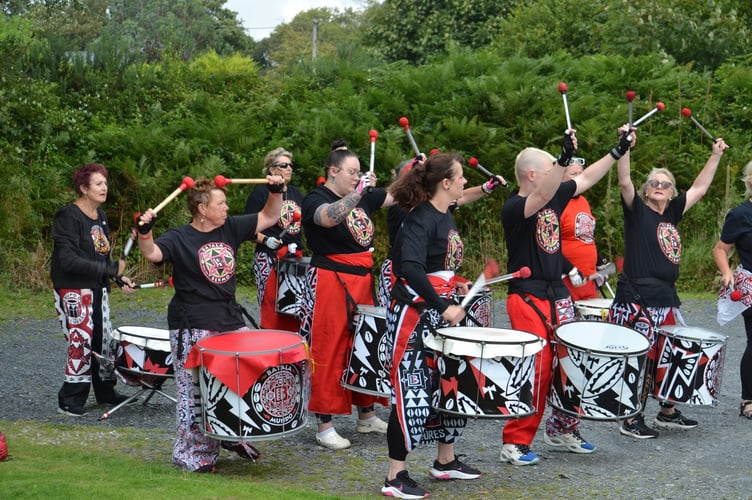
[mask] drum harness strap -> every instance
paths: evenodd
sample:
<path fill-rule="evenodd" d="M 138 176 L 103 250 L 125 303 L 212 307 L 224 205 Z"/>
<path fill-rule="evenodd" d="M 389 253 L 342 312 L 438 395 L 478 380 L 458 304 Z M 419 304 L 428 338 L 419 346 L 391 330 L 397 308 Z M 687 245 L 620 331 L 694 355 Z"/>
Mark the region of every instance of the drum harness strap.
<path fill-rule="evenodd" d="M 355 266 L 345 264 L 334 261 L 322 255 L 313 255 L 310 262 L 310 266 L 316 267 L 334 272 L 337 279 L 342 285 L 346 296 L 347 324 L 353 326 L 354 313 L 357 308 L 357 303 L 350 293 L 344 280 L 340 277 L 340 273 L 362 276 L 366 276 L 370 274 L 373 279 L 373 269 L 369 267 Z M 371 290 L 373 303 L 377 303 L 376 291 L 372 284 Z M 371 279 L 373 284 L 375 280 Z"/>

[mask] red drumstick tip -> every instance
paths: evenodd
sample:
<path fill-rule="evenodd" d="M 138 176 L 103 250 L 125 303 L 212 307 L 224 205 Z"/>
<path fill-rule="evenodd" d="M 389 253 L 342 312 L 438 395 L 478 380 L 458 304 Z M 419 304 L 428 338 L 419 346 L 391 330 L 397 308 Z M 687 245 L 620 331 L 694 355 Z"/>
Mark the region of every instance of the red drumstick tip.
<path fill-rule="evenodd" d="M 431 150 L 429 155 L 434 155 L 439 153 L 440 151 L 439 149 L 435 148 Z"/>
<path fill-rule="evenodd" d="M 656 108 L 661 112 L 665 109 L 665 104 L 661 102 L 659 102 L 656 104 Z"/>
<path fill-rule="evenodd" d="M 518 270 L 519 277 L 525 279 L 530 277 L 531 273 L 531 271 L 529 267 L 525 266 Z"/>
<path fill-rule="evenodd" d="M 292 219 L 295 223 L 296 222 L 300 221 L 302 216 L 300 211 L 294 211 L 292 215 Z"/>
<path fill-rule="evenodd" d="M 623 272 L 624 268 L 624 258 L 621 256 L 617 256 L 615 260 L 615 262 L 616 268 L 618 272 Z"/>
<path fill-rule="evenodd" d="M 478 162 L 477 158 L 473 157 L 472 157 L 468 160 L 468 164 L 473 168 L 476 168 L 479 162 Z"/>
<path fill-rule="evenodd" d="M 376 130 L 372 129 L 371 131 L 370 129 L 369 135 L 371 142 L 375 142 L 378 136 L 378 132 Z"/>
<path fill-rule="evenodd" d="M 133 219 L 132 219 L 134 224 L 135 224 L 139 221 L 141 214 L 141 212 L 135 212 L 133 215 Z"/>
<path fill-rule="evenodd" d="M 221 188 L 231 183 L 231 179 L 227 179 L 222 175 L 216 175 L 214 178 L 214 182 L 215 186 Z"/>
<path fill-rule="evenodd" d="M 626 93 L 626 97 L 627 101 L 631 102 L 635 99 L 636 95 L 637 94 L 633 91 L 627 91 Z"/>
<path fill-rule="evenodd" d="M 168 279 L 168 284 L 170 287 L 174 287 L 173 281 L 173 277 L 171 275 Z"/>
<path fill-rule="evenodd" d="M 740 301 L 742 297 L 742 292 L 739 290 L 733 290 L 730 294 L 730 299 L 733 301 Z"/>
<path fill-rule="evenodd" d="M 399 120 L 400 125 L 407 130 L 409 127 L 409 122 L 408 118 L 404 117 L 401 117 Z"/>
<path fill-rule="evenodd" d="M 684 116 L 688 118 L 690 117 L 692 113 L 690 109 L 685 107 L 683 109 L 682 107 L 681 114 Z"/>
<path fill-rule="evenodd" d="M 558 85 L 558 90 L 560 93 L 564 93 L 568 91 L 568 88 L 565 82 L 560 82 Z"/>
<path fill-rule="evenodd" d="M 485 278 L 489 279 L 498 275 L 499 273 L 499 267 L 497 261 L 493 259 L 489 259 L 486 263 L 484 267 L 483 273 Z"/>
<path fill-rule="evenodd" d="M 322 176 L 319 176 L 316 183 L 317 186 L 320 186 L 326 183 L 326 179 Z"/>
<path fill-rule="evenodd" d="M 191 189 L 194 185 L 194 181 L 191 177 L 187 176 L 183 178 L 181 185 L 181 189 Z"/>

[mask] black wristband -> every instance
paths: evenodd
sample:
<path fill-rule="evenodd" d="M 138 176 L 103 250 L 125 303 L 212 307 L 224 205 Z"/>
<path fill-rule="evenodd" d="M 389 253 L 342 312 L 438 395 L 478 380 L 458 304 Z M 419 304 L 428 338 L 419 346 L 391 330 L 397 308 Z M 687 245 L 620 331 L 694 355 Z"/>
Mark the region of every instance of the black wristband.
<path fill-rule="evenodd" d="M 157 217 L 155 214 L 151 221 L 147 222 L 143 222 L 140 218 L 136 226 L 137 232 L 144 235 L 149 233 L 153 227 L 156 221 Z"/>
<path fill-rule="evenodd" d="M 282 193 L 284 189 L 284 183 L 280 184 L 273 184 L 269 183 L 267 186 L 270 193 Z"/>

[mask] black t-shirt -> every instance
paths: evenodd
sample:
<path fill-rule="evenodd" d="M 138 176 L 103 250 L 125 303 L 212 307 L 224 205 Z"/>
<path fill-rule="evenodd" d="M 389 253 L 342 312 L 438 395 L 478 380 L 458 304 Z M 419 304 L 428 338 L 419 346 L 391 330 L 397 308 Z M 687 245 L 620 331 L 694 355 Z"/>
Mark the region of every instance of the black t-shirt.
<path fill-rule="evenodd" d="M 168 324 L 171 329 L 187 328 L 227 331 L 244 326 L 242 315 L 235 301 L 237 261 L 238 249 L 241 243 L 252 238 L 256 231 L 258 215 L 251 214 L 227 218 L 224 225 L 210 232 L 199 232 L 189 224 L 168 230 L 155 241 L 163 255 L 162 263 L 171 262 L 173 266 L 173 283 L 175 294 L 168 310 Z"/>
<path fill-rule="evenodd" d="M 293 215 L 296 211 L 302 214 L 302 205 L 304 196 L 300 190 L 294 186 L 288 184 L 286 191 L 282 193 L 283 201 L 280 218 L 275 225 L 263 231 L 266 236 L 278 237 L 285 228 L 289 228 L 282 239 L 283 245 L 295 243 L 299 249 L 303 249 L 302 238 L 302 228 L 301 221 L 293 222 Z M 248 197 L 244 213 L 249 214 L 257 213 L 261 211 L 267 202 L 269 195 L 268 185 L 260 185 L 255 188 Z M 262 243 L 256 243 L 256 251 L 264 251 L 268 252 L 271 250 Z"/>
<path fill-rule="evenodd" d="M 508 261 L 507 268 L 511 273 L 526 266 L 531 270 L 530 279 L 516 279 L 510 281 L 510 292 L 528 292 L 543 298 L 548 297 L 540 287 L 553 286 L 557 298 L 563 298 L 569 295 L 561 280 L 562 269 L 564 268 L 564 259 L 561 249 L 560 216 L 576 190 L 576 182 L 566 181 L 560 185 L 553 198 L 542 208 L 528 218 L 523 217 L 527 197 L 522 197 L 516 192 L 512 194 L 502 207 L 502 220 L 508 252 Z"/>
<path fill-rule="evenodd" d="M 357 205 L 347 216 L 344 221 L 334 227 L 328 228 L 318 225 L 314 221 L 314 214 L 317 208 L 324 204 L 337 202 L 342 198 L 323 185 L 313 190 L 304 197 L 303 203 L 302 222 L 308 248 L 315 255 L 346 254 L 363 252 L 370 248 L 374 237 L 375 227 L 370 215 L 383 205 L 387 194 L 385 188 L 375 188 L 361 198 Z"/>
<path fill-rule="evenodd" d="M 442 313 L 449 303 L 439 298 L 427 278 L 427 274 L 442 271 L 451 271 L 456 273 L 461 267 L 464 259 L 464 246 L 451 212 L 441 213 L 428 200 L 413 208 L 405 218 L 392 250 L 393 262 L 393 271 L 395 275 L 406 280 L 408 284 L 430 306 Z"/>
<path fill-rule="evenodd" d="M 720 238 L 724 243 L 733 244 L 739 256 L 740 262 L 745 269 L 752 271 L 752 204 L 748 199 L 745 202 L 732 209 L 727 215 L 725 219 Z"/>

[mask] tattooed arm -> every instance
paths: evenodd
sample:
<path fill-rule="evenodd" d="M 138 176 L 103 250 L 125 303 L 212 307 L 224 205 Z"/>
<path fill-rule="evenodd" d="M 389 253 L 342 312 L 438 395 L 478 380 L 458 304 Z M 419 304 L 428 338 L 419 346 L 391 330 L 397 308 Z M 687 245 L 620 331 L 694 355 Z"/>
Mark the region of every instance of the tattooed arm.
<path fill-rule="evenodd" d="M 356 207 L 363 194 L 356 191 L 352 191 L 341 199 L 335 202 L 321 205 L 316 210 L 314 214 L 314 223 L 323 227 L 333 227 L 341 223 L 346 217 L 352 209 Z"/>

